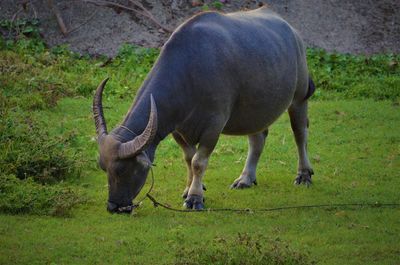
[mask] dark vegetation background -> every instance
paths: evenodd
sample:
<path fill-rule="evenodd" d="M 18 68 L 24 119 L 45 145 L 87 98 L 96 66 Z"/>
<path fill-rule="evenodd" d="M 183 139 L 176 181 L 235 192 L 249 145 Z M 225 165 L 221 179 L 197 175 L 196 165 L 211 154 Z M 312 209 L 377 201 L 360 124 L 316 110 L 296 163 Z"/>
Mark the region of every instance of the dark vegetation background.
<path fill-rule="evenodd" d="M 299 242 L 296 234 L 313 229 L 314 223 L 325 237 L 311 235 L 308 244 L 336 246 L 346 261 L 354 255 L 349 246 L 359 242 L 363 248 L 356 250 L 358 260 L 370 261 L 370 255 L 378 261 L 397 262 L 400 247 L 395 243 L 400 226 L 395 216 L 399 212 L 350 212 L 330 210 L 316 214 L 297 213 L 296 217 L 280 219 L 279 215 L 266 216 L 233 216 L 231 220 L 228 215 L 193 217 L 173 216 L 143 208 L 145 222 L 141 223 L 143 230 L 131 228 L 133 220 L 105 216 L 106 180 L 97 178 L 97 147 L 90 107 L 92 95 L 100 80 L 107 76 L 111 78 L 104 97 L 105 112 L 111 126 L 121 120 L 137 90 L 159 54 L 159 46 L 168 38 L 168 33 L 148 19 L 120 9 L 101 7 L 82 1 L 53 1 L 62 16 L 67 29 L 76 29 L 63 35 L 48 1 L 0 1 L 0 177 L 0 263 L 10 263 L 10 256 L 22 263 L 48 256 L 54 258 L 51 250 L 32 257 L 32 242 L 37 243 L 38 234 L 55 235 L 43 245 L 64 242 L 57 237 L 75 236 L 72 245 L 76 244 L 94 254 L 86 258 L 77 250 L 78 260 L 82 263 L 126 263 L 127 258 L 146 260 L 154 249 L 163 251 L 163 246 L 151 242 L 163 242 L 168 235 L 168 250 L 173 253 L 164 263 L 188 264 L 314 264 L 314 260 Z M 307 51 L 309 69 L 318 89 L 311 100 L 311 120 L 313 143 L 312 162 L 318 166 L 320 181 L 309 198 L 307 191 L 293 190 L 277 176 L 295 159 L 295 148 L 285 145 L 286 134 L 291 137 L 288 121 L 278 121 L 267 147 L 273 153 L 284 154 L 285 160 L 270 154 L 267 170 L 263 165 L 260 170 L 273 185 L 248 191 L 252 197 L 242 193 L 228 193 L 235 207 L 264 206 L 266 202 L 256 201 L 259 196 L 271 196 L 271 205 L 336 200 L 369 200 L 397 202 L 400 164 L 399 133 L 400 76 L 399 1 L 289 1 L 264 1 L 294 24 L 304 36 L 309 47 Z M 163 25 L 172 29 L 187 17 L 203 10 L 230 11 L 257 7 L 260 1 L 149 1 L 139 1 Z M 160 151 L 159 181 L 158 196 L 178 193 L 179 180 L 168 182 L 178 172 L 184 174 L 178 147 L 168 138 Z M 228 171 L 244 163 L 245 141 L 222 138 L 208 173 Z M 71 246 L 67 243 L 57 248 L 54 255 L 67 263 L 75 263 L 77 258 L 68 256 Z M 224 192 L 211 191 L 209 204 L 220 206 L 231 203 Z M 311 256 L 340 260 L 340 255 L 330 254 L 318 248 Z M 119 259 L 106 262 L 102 256 L 109 251 L 121 253 Z M 87 230 L 98 229 L 94 242 L 90 232 L 81 235 L 82 225 L 88 225 Z M 290 245 L 274 234 L 283 234 L 295 243 Z M 256 233 L 252 229 L 271 229 L 270 234 Z M 24 226 L 27 220 L 34 227 L 33 232 Z M 229 236 L 215 233 L 219 230 L 232 232 Z M 125 6 L 130 6 L 131 1 L 118 1 Z M 209 240 L 198 241 L 198 233 Z M 217 183 L 222 182 L 215 176 L 209 176 Z M 242 231 L 240 221 L 248 223 Z M 43 224 L 51 230 L 42 232 Z M 188 243 L 195 241 L 197 245 L 193 247 Z M 153 238 L 144 244 L 145 237 Z M 341 231 L 335 239 L 336 229 Z"/>

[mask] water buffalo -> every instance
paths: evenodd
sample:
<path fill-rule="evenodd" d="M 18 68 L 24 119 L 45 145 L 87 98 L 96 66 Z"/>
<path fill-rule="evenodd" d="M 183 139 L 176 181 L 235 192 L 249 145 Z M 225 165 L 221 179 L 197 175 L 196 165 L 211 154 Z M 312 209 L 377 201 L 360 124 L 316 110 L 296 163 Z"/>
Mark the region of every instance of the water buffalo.
<path fill-rule="evenodd" d="M 158 144 L 170 133 L 182 149 L 188 170 L 186 186 L 183 195 L 187 209 L 204 209 L 202 180 L 211 154 L 221 134 L 248 136 L 249 146 L 248 156 L 242 173 L 232 184 L 231 188 L 247 188 L 256 183 L 256 166 L 262 152 L 269 127 L 283 112 L 288 111 L 299 154 L 298 173 L 295 184 L 310 184 L 313 172 L 307 154 L 307 99 L 311 96 L 315 88 L 308 72 L 304 45 L 298 33 L 284 19 L 265 7 L 251 11 L 223 14 L 215 12 L 207 12 L 194 16 L 177 28 L 163 47 L 157 60 L 140 89 L 133 104 L 122 123 L 108 135 L 102 108 L 102 95 L 107 79 L 100 84 L 94 96 L 93 110 L 99 146 L 99 165 L 108 174 L 109 193 L 107 210 L 111 212 L 130 212 L 132 208 L 132 201 L 143 187 Z"/>

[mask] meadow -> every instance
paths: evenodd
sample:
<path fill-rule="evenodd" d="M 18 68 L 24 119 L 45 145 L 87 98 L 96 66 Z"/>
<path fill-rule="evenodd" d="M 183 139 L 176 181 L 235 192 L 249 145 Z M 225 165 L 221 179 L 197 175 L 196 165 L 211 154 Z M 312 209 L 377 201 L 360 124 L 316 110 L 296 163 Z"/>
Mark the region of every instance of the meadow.
<path fill-rule="evenodd" d="M 109 129 L 120 123 L 132 102 L 139 87 L 158 55 L 158 50 L 124 45 L 116 58 L 82 56 L 69 51 L 68 47 L 47 48 L 39 38 L 22 37 L 14 41 L 0 38 L 0 264 L 400 264 L 400 208 L 379 206 L 384 203 L 400 203 L 400 55 L 359 56 L 330 53 L 316 49 L 308 49 L 308 62 L 317 90 L 309 105 L 310 126 L 308 147 L 315 173 L 312 187 L 293 186 L 297 163 L 297 153 L 287 114 L 283 115 L 271 128 L 258 169 L 258 185 L 246 190 L 230 190 L 229 186 L 241 172 L 247 153 L 247 137 L 222 136 L 211 159 L 204 181 L 207 188 L 205 195 L 207 208 L 245 208 L 254 209 L 285 206 L 344 203 L 372 203 L 376 207 L 338 207 L 299 209 L 271 212 L 220 212 L 180 213 L 154 207 L 148 199 L 131 215 L 112 215 L 106 212 L 107 188 L 106 174 L 97 167 L 97 147 L 91 109 L 92 95 L 99 82 L 106 77 L 111 77 L 103 100 Z M 155 185 L 151 193 L 158 200 L 176 208 L 182 208 L 181 194 L 185 185 L 186 170 L 180 149 L 170 136 L 157 149 L 154 171 Z M 143 196 L 151 182 L 149 178 L 139 197 Z"/>

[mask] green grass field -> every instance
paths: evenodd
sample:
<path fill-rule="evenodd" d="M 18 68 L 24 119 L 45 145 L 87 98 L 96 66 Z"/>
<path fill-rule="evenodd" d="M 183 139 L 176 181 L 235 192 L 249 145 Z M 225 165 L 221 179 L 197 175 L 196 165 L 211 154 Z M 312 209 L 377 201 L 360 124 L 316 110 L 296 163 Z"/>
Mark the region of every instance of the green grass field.
<path fill-rule="evenodd" d="M 178 213 L 155 207 L 147 199 L 133 215 L 111 215 L 106 212 L 107 188 L 106 176 L 97 166 L 97 147 L 91 111 L 91 94 L 102 77 L 111 76 L 104 103 L 109 129 L 119 123 L 128 109 L 137 89 L 157 55 L 157 51 L 124 47 L 119 57 L 106 67 L 99 66 L 104 59 L 81 58 L 62 48 L 51 51 L 29 43 L 7 43 L 2 39 L 0 54 L 1 77 L 0 82 L 1 123 L 0 224 L 0 264 L 391 264 L 400 264 L 400 208 L 366 207 L 299 209 L 265 213 L 253 212 L 240 213 L 226 212 Z M 265 150 L 258 166 L 258 186 L 243 190 L 230 190 L 229 186 L 241 172 L 247 153 L 247 138 L 222 136 L 211 159 L 204 181 L 206 185 L 206 208 L 259 208 L 295 205 L 346 203 L 400 203 L 400 112 L 399 99 L 400 81 L 399 56 L 388 55 L 369 58 L 340 55 L 330 55 L 318 50 L 309 50 L 310 67 L 319 90 L 310 103 L 309 151 L 315 172 L 313 185 L 309 188 L 293 185 L 297 163 L 297 153 L 287 114 L 283 115 L 270 129 Z M 180 209 L 184 200 L 180 197 L 185 185 L 186 169 L 179 146 L 168 136 L 157 149 L 154 173 L 156 184 L 151 194 L 160 201 Z M 27 176 L 28 180 L 20 180 L 9 176 L 19 176 L 18 170 L 26 169 L 26 160 L 39 161 L 43 167 Z M 68 168 L 63 178 L 54 180 L 51 169 L 59 166 Z M 139 197 L 149 188 L 150 179 Z M 50 159 L 56 155 L 56 162 Z"/>

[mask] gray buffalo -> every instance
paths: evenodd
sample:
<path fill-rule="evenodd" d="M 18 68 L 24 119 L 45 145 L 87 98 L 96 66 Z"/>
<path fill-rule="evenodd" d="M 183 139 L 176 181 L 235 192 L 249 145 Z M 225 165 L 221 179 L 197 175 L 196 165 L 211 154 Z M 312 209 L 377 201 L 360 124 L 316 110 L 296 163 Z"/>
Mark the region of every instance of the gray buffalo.
<path fill-rule="evenodd" d="M 299 162 L 295 184 L 310 184 L 313 172 L 307 153 L 307 100 L 313 93 L 315 88 L 308 72 L 304 45 L 297 31 L 278 15 L 265 7 L 251 11 L 223 14 L 215 12 L 207 12 L 194 16 L 177 28 L 163 47 L 158 59 L 139 90 L 135 100 L 122 123 L 108 135 L 102 107 L 102 95 L 107 79 L 100 84 L 94 96 L 93 109 L 99 147 L 99 165 L 108 175 L 109 194 L 107 208 L 111 212 L 131 212 L 133 200 L 141 190 L 145 182 L 158 145 L 167 135 L 171 134 L 183 151 L 188 170 L 186 186 L 183 195 L 186 208 L 199 210 L 204 208 L 203 189 L 202 181 L 209 159 L 218 141 L 220 134 L 248 136 L 249 148 L 247 159 L 242 173 L 233 183 L 231 187 L 236 189 L 250 187 L 256 183 L 256 167 L 263 149 L 269 126 L 287 109 L 298 150 Z"/>

